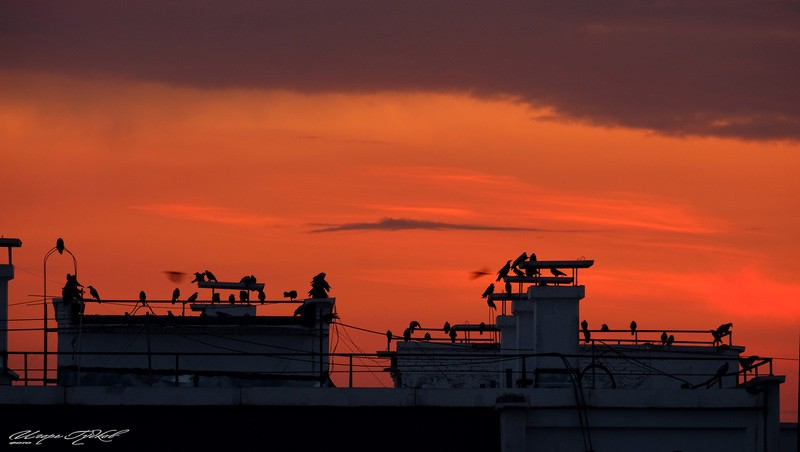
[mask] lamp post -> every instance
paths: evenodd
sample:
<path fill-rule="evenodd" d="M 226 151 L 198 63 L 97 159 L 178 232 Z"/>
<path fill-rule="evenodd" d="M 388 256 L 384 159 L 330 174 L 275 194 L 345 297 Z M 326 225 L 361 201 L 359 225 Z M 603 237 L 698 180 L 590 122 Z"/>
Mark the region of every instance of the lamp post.
<path fill-rule="evenodd" d="M 65 246 L 62 238 L 58 238 L 55 246 L 47 252 L 44 258 L 43 269 L 44 276 L 43 307 L 44 330 L 43 355 L 43 385 L 47 386 L 48 362 L 48 335 L 49 331 L 48 322 L 48 316 L 47 279 L 47 260 L 53 253 L 58 252 L 59 254 L 68 253 L 72 258 L 75 278 L 77 279 L 77 262 L 75 257 Z"/>

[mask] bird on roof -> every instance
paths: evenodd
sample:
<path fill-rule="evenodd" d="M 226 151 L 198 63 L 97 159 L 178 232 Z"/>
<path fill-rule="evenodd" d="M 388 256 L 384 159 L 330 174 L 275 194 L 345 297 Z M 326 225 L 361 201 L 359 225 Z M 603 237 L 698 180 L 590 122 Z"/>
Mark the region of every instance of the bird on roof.
<path fill-rule="evenodd" d="M 293 301 L 297 296 L 297 292 L 296 290 L 293 290 L 289 291 L 284 291 L 283 294 L 284 297 L 288 297 L 289 299 Z"/>
<path fill-rule="evenodd" d="M 662 344 L 662 345 L 666 345 L 668 338 L 667 332 L 663 331 L 660 337 Z"/>
<path fill-rule="evenodd" d="M 511 260 L 508 260 L 504 266 L 498 271 L 498 275 L 496 281 L 498 282 L 502 279 L 507 276 L 509 271 L 510 271 L 511 265 Z"/>
<path fill-rule="evenodd" d="M 632 321 L 630 324 L 631 335 L 634 335 L 636 331 L 637 327 L 637 325 L 635 321 Z"/>
<path fill-rule="evenodd" d="M 607 324 L 606 325 L 605 323 L 601 325 L 601 327 L 600 331 L 606 332 L 610 330 Z"/>
<path fill-rule="evenodd" d="M 101 301 L 100 297 L 97 291 L 93 286 L 90 285 L 86 287 L 88 287 L 91 297 L 99 302 Z"/>
<path fill-rule="evenodd" d="M 214 274 L 208 270 L 205 270 L 205 275 L 209 281 L 211 281 L 218 282 L 218 281 Z"/>
<path fill-rule="evenodd" d="M 412 331 L 410 328 L 406 328 L 404 331 L 403 336 L 405 342 L 410 341 L 411 337 Z"/>
<path fill-rule="evenodd" d="M 178 300 L 180 295 L 180 291 L 179 288 L 175 288 L 172 293 L 172 297 L 171 301 L 173 305 L 177 300 Z"/>
<path fill-rule="evenodd" d="M 202 272 L 196 272 L 194 273 L 195 277 L 191 282 L 191 283 L 198 282 L 203 282 L 205 281 L 206 273 Z"/>
<path fill-rule="evenodd" d="M 557 268 L 550 268 L 550 271 L 552 275 L 557 277 L 560 276 L 566 276 L 566 273 L 565 273 Z"/>
<path fill-rule="evenodd" d="M 415 329 L 420 328 L 421 328 L 421 326 L 419 322 L 415 320 L 412 320 L 409 325 L 409 329 L 413 332 Z"/>
<path fill-rule="evenodd" d="M 456 331 L 453 329 L 451 329 L 449 334 L 452 343 L 456 343 L 455 342 L 457 335 Z"/>
<path fill-rule="evenodd" d="M 197 292 L 195 292 L 187 298 L 187 302 L 191 303 L 197 300 L 199 293 Z"/>
<path fill-rule="evenodd" d="M 446 321 L 444 324 L 443 329 L 444 333 L 447 334 L 448 334 L 451 328 L 450 323 Z"/>
<path fill-rule="evenodd" d="M 60 236 L 57 240 L 56 245 L 56 250 L 57 250 L 59 254 L 63 254 L 64 248 L 65 250 L 65 245 L 63 240 Z"/>
<path fill-rule="evenodd" d="M 258 293 L 258 298 L 261 304 L 263 304 L 266 298 L 265 292 L 263 290 L 259 290 Z"/>
<path fill-rule="evenodd" d="M 523 252 L 522 254 L 515 259 L 511 265 L 511 267 L 518 267 L 528 259 L 528 256 L 526 252 Z"/>
<path fill-rule="evenodd" d="M 493 294 L 495 288 L 495 284 L 493 283 L 486 288 L 482 295 L 482 298 L 486 298 Z"/>

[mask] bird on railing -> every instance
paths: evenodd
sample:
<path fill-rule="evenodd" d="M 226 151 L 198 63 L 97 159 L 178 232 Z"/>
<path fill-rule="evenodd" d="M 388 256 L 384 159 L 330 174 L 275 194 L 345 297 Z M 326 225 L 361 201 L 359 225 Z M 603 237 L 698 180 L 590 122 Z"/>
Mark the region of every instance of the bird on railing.
<path fill-rule="evenodd" d="M 662 345 L 666 345 L 668 338 L 666 331 L 663 331 L 660 337 L 662 344 Z"/>
<path fill-rule="evenodd" d="M 606 325 L 605 323 L 601 325 L 601 327 L 600 331 L 605 332 L 611 331 L 610 330 L 607 324 Z"/>
<path fill-rule="evenodd" d="M 408 342 L 409 341 L 411 340 L 412 331 L 410 328 L 406 328 L 404 331 L 403 335 L 404 341 Z"/>
<path fill-rule="evenodd" d="M 205 276 L 207 277 L 208 281 L 218 282 L 218 281 L 214 274 L 208 270 L 205 270 Z"/>
<path fill-rule="evenodd" d="M 284 297 L 288 297 L 292 302 L 297 296 L 297 292 L 296 290 L 292 290 L 290 291 L 284 291 L 283 294 Z"/>
<path fill-rule="evenodd" d="M 443 327 L 443 330 L 445 334 L 449 334 L 449 332 L 451 328 L 450 323 L 447 321 L 446 321 Z"/>
<path fill-rule="evenodd" d="M 387 338 L 388 343 L 387 344 L 387 350 L 390 350 L 392 338 L 393 338 L 393 334 L 392 334 L 391 330 L 387 330 L 385 334 Z"/>
<path fill-rule="evenodd" d="M 172 298 L 171 300 L 172 304 L 176 304 L 174 303 L 179 299 L 180 293 L 180 292 L 179 288 L 175 288 L 172 293 Z"/>
<path fill-rule="evenodd" d="M 196 301 L 199 295 L 199 293 L 197 292 L 195 292 L 187 298 L 187 302 L 190 303 Z"/>
<path fill-rule="evenodd" d="M 56 250 L 57 250 L 59 254 L 63 254 L 63 252 L 65 249 L 65 245 L 63 240 L 60 236 L 57 240 L 56 245 Z"/>
<path fill-rule="evenodd" d="M 512 272 L 518 277 L 525 277 L 526 275 L 526 273 L 516 267 L 512 267 Z"/>
<path fill-rule="evenodd" d="M 666 345 L 669 346 L 670 346 L 674 343 L 675 339 L 674 335 L 670 334 L 667 339 L 666 341 Z"/>
<path fill-rule="evenodd" d="M 424 336 L 424 340 L 429 341 L 431 340 L 431 334 L 428 332 L 426 332 Z"/>
<path fill-rule="evenodd" d="M 258 298 L 260 303 L 263 304 L 266 298 L 265 292 L 263 290 L 259 290 L 258 293 Z"/>
<path fill-rule="evenodd" d="M 409 325 L 409 328 L 413 334 L 414 329 L 421 328 L 421 326 L 419 322 L 415 320 L 412 320 Z"/>
<path fill-rule="evenodd" d="M 509 271 L 510 271 L 511 265 L 511 260 L 508 260 L 504 266 L 498 271 L 498 275 L 496 281 L 497 282 L 498 282 L 502 279 L 507 276 Z"/>
<path fill-rule="evenodd" d="M 509 298 L 511 298 L 512 292 L 512 286 L 510 282 L 506 281 L 505 284 L 505 291 Z"/>
<path fill-rule="evenodd" d="M 221 302 L 221 297 L 220 293 L 214 292 L 212 295 L 212 304 Z"/>
<path fill-rule="evenodd" d="M 635 336 L 635 334 L 637 327 L 637 323 L 634 321 L 633 320 L 630 324 L 630 329 L 632 337 L 634 334 Z"/>
<path fill-rule="evenodd" d="M 97 300 L 99 303 L 101 300 L 101 299 L 96 289 L 91 285 L 90 285 L 86 287 L 89 289 L 90 295 L 91 295 L 93 299 Z"/>
<path fill-rule="evenodd" d="M 565 273 L 557 268 L 550 268 L 550 271 L 552 275 L 556 277 L 561 276 L 567 276 L 566 273 Z"/>
<path fill-rule="evenodd" d="M 486 288 L 482 295 L 482 298 L 486 298 L 493 294 L 495 288 L 495 284 L 493 283 Z"/>
<path fill-rule="evenodd" d="M 528 256 L 526 252 L 523 252 L 522 254 L 515 259 L 511 265 L 512 269 L 518 267 L 528 259 Z"/>
<path fill-rule="evenodd" d="M 742 357 L 738 358 L 739 363 L 743 369 L 744 370 L 746 371 L 751 369 L 756 361 L 761 358 L 760 357 L 756 355 L 751 355 L 753 356 L 746 357 Z"/>
<path fill-rule="evenodd" d="M 453 329 L 451 329 L 449 334 L 452 343 L 455 343 L 457 335 L 456 331 Z"/>
<path fill-rule="evenodd" d="M 498 309 L 497 308 L 496 305 L 492 299 L 490 298 L 488 298 L 487 301 L 488 307 L 494 310 Z"/>
<path fill-rule="evenodd" d="M 486 326 L 485 322 L 481 322 L 479 325 L 479 333 L 481 336 L 484 332 L 486 328 Z"/>

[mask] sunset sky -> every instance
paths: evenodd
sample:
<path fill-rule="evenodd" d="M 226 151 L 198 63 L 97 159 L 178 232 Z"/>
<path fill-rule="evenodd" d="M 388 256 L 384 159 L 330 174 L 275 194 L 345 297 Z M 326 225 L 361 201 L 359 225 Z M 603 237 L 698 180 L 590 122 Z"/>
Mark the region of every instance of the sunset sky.
<path fill-rule="evenodd" d="M 594 266 L 580 274 L 587 291 L 580 313 L 594 327 L 626 328 L 633 318 L 642 329 L 710 329 L 731 321 L 734 341 L 749 354 L 774 357 L 776 373 L 788 376 L 782 390 L 781 419 L 797 420 L 797 361 L 800 336 L 800 179 L 800 6 L 788 1 L 633 2 L 294 1 L 290 2 L 86 1 L 0 1 L 0 179 L 2 187 L 0 234 L 24 242 L 14 253 L 16 276 L 10 287 L 11 319 L 42 318 L 43 258 L 61 236 L 77 259 L 79 280 L 109 299 L 135 299 L 141 289 L 151 298 L 168 299 L 174 285 L 163 271 L 213 271 L 221 281 L 255 274 L 273 300 L 292 288 L 306 294 L 312 275 L 325 271 L 343 324 L 377 332 L 346 330 L 365 353 L 385 349 L 385 330 L 401 333 L 412 319 L 426 326 L 489 320 L 489 312 L 481 294 L 493 277 L 470 279 L 472 270 L 495 271 L 525 250 L 543 260 L 594 259 Z M 57 294 L 73 261 L 57 254 L 47 263 L 48 295 Z M 14 331 L 9 339 L 12 352 L 42 350 L 41 335 Z M 389 385 L 388 375 L 362 378 L 364 384 Z M 289 306 L 259 306 L 260 314 L 283 313 Z M 123 307 L 100 305 L 95 313 L 122 312 Z M 359 351 L 342 337 L 337 352 Z M 194 290 L 188 279 L 178 285 L 186 295 Z"/>

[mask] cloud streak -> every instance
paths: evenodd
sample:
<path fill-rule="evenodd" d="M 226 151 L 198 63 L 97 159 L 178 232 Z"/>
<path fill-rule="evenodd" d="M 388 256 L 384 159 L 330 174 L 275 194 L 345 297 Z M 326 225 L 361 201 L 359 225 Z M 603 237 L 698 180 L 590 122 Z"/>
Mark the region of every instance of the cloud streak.
<path fill-rule="evenodd" d="M 585 232 L 576 230 L 570 231 L 550 231 L 545 229 L 522 227 L 496 226 L 465 223 L 451 223 L 435 221 L 395 218 L 387 217 L 375 222 L 364 222 L 346 223 L 335 225 L 310 225 L 318 227 L 308 232 L 315 233 L 321 233 L 345 231 L 370 231 L 374 230 L 383 231 L 422 230 L 456 230 L 479 231 L 528 231 L 551 232 Z"/>
<path fill-rule="evenodd" d="M 534 106 L 552 108 L 556 118 L 602 125 L 641 128 L 665 134 L 716 136 L 763 140 L 800 138 L 800 31 L 800 11 L 794 2 L 762 2 L 743 0 L 710 0 L 690 3 L 611 1 L 600 4 L 591 1 L 474 3 L 421 1 L 383 2 L 300 0 L 289 2 L 254 2 L 238 0 L 202 3 L 183 1 L 106 2 L 102 0 L 67 2 L 53 0 L 38 2 L 3 1 L 0 22 L 0 69 L 69 74 L 84 77 L 112 77 L 211 88 L 286 89 L 307 92 L 445 91 L 489 97 L 509 97 Z"/>

